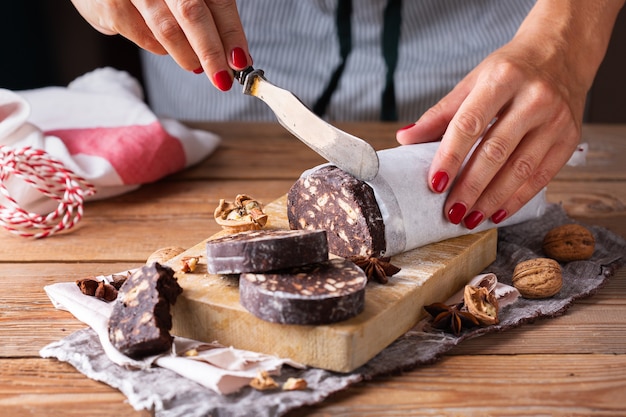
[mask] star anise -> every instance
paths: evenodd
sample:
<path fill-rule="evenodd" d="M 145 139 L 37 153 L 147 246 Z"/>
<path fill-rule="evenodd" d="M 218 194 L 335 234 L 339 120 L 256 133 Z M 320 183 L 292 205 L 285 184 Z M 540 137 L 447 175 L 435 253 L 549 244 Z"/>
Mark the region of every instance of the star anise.
<path fill-rule="evenodd" d="M 353 256 L 348 258 L 349 260 L 353 262 L 363 270 L 367 276 L 368 282 L 374 279 L 380 283 L 385 284 L 388 282 L 388 277 L 389 277 L 397 273 L 402 269 L 390 263 L 391 257 L 380 257 L 382 258 L 359 256 Z"/>
<path fill-rule="evenodd" d="M 438 302 L 423 307 L 433 318 L 431 326 L 449 332 L 451 332 L 458 337 L 463 329 L 477 326 L 480 324 L 477 318 L 469 312 L 461 310 L 463 303 L 448 305 L 444 303 Z"/>

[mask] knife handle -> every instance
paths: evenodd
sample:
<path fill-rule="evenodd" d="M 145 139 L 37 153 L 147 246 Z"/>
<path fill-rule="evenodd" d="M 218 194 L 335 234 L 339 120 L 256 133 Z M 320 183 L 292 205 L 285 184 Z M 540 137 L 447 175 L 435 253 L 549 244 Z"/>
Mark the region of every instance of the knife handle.
<path fill-rule="evenodd" d="M 256 77 L 260 77 L 265 80 L 263 70 L 255 70 L 251 65 L 243 70 L 239 71 L 234 71 L 234 77 L 240 84 L 244 86 L 243 93 L 247 95 L 251 95 L 251 88 Z"/>

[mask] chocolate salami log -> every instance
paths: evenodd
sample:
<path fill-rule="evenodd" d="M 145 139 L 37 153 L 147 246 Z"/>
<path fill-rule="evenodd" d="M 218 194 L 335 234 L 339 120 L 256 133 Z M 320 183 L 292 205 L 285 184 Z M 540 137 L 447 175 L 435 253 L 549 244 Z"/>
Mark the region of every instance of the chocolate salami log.
<path fill-rule="evenodd" d="M 273 273 L 258 274 L 250 273 L 241 274 L 239 283 L 240 304 L 258 318 L 268 321 L 285 324 L 327 324 L 346 320 L 359 314 L 364 309 L 364 297 L 367 278 L 363 271 L 352 262 L 341 258 L 335 258 L 325 262 L 303 266 Z"/>
<path fill-rule="evenodd" d="M 170 313 L 170 305 L 175 303 L 177 297 L 182 293 L 182 289 L 178 284 L 172 269 L 156 262 L 139 269 L 127 279 L 120 289 L 109 320 L 109 338 L 112 343 L 119 351 L 132 358 L 139 358 L 164 352 L 170 349 L 174 338 L 169 333 L 172 327 L 172 319 Z"/>
<path fill-rule="evenodd" d="M 372 181 L 364 182 L 331 165 L 323 165 L 304 172 L 288 193 L 288 218 L 291 229 L 323 229 L 327 231 L 330 253 L 343 257 L 356 256 L 392 256 L 434 242 L 495 227 L 494 223 L 486 221 L 473 230 L 448 222 L 444 215 L 444 205 L 447 194 L 435 194 L 427 186 L 428 169 L 439 144 L 439 142 L 401 146 L 378 152 L 379 162 L 379 173 Z M 537 195 L 519 211 L 498 226 L 506 226 L 540 216 L 545 210 L 545 190 Z"/>
<path fill-rule="evenodd" d="M 208 272 L 215 274 L 237 274 L 245 272 L 263 272 L 325 261 L 328 259 L 328 246 L 326 232 L 322 230 L 257 230 L 242 232 L 207 241 L 206 247 Z"/>

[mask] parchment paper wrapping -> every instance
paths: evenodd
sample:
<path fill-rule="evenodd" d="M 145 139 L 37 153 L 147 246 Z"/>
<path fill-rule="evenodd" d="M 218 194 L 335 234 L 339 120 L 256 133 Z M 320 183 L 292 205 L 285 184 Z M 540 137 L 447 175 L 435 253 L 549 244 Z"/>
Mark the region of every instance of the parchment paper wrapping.
<path fill-rule="evenodd" d="M 368 183 L 373 189 L 384 220 L 387 247 L 386 256 L 392 256 L 427 244 L 470 233 L 463 225 L 453 225 L 445 217 L 442 209 L 448 193 L 438 194 L 428 190 L 426 178 L 435 153 L 439 146 L 439 142 L 428 143 L 396 147 L 379 151 L 379 173 L 375 179 Z M 512 225 L 542 215 L 545 210 L 545 189 L 537 195 L 518 212 L 500 224 L 500 226 Z M 489 219 L 470 232 L 474 233 L 496 227 Z"/>
<path fill-rule="evenodd" d="M 385 256 L 392 256 L 428 244 L 459 236 L 482 231 L 499 226 L 507 226 L 541 216 L 545 210 L 545 189 L 539 193 L 519 211 L 498 225 L 488 219 L 471 231 L 462 224 L 456 226 L 447 220 L 443 211 L 444 203 L 448 193 L 438 194 L 429 190 L 426 179 L 433 157 L 440 142 L 427 143 L 401 146 L 383 150 L 377 152 L 379 159 L 379 172 L 375 179 L 367 182 L 372 188 L 384 221 L 386 246 Z M 306 171 L 301 176 L 305 177 L 329 164 L 324 164 Z"/>

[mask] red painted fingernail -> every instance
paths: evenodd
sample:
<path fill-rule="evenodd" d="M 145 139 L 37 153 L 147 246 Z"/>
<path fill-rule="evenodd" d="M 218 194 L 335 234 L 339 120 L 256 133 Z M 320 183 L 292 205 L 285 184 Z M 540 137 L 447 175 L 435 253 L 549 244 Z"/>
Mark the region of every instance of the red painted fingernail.
<path fill-rule="evenodd" d="M 444 191 L 448 183 L 449 179 L 449 178 L 446 172 L 440 171 L 433 176 L 433 177 L 431 181 L 431 184 L 435 192 L 440 193 Z"/>
<path fill-rule="evenodd" d="M 459 224 L 463 218 L 465 214 L 467 209 L 465 205 L 461 203 L 455 203 L 448 212 L 448 217 L 451 223 L 455 224 Z"/>
<path fill-rule="evenodd" d="M 494 224 L 498 224 L 504 220 L 507 215 L 507 211 L 503 209 L 499 209 L 501 210 L 497 210 L 492 216 L 491 219 Z"/>
<path fill-rule="evenodd" d="M 193 72 L 195 74 L 200 74 L 204 72 L 204 69 L 201 67 L 194 69 Z"/>
<path fill-rule="evenodd" d="M 484 219 L 484 215 L 482 212 L 478 211 L 473 211 L 465 218 L 464 222 L 466 227 L 471 230 L 478 226 L 482 221 Z"/>
<path fill-rule="evenodd" d="M 232 86 L 233 81 L 230 76 L 229 72 L 225 70 L 215 73 L 214 77 L 215 85 L 222 91 L 228 91 Z"/>
<path fill-rule="evenodd" d="M 241 69 L 246 68 L 248 65 L 248 61 L 247 56 L 246 54 L 242 48 L 236 47 L 231 52 L 231 59 L 234 66 Z"/>
<path fill-rule="evenodd" d="M 399 129 L 397 130 L 400 131 L 407 130 L 415 126 L 415 123 L 411 123 L 413 124 L 410 124 Z"/>

